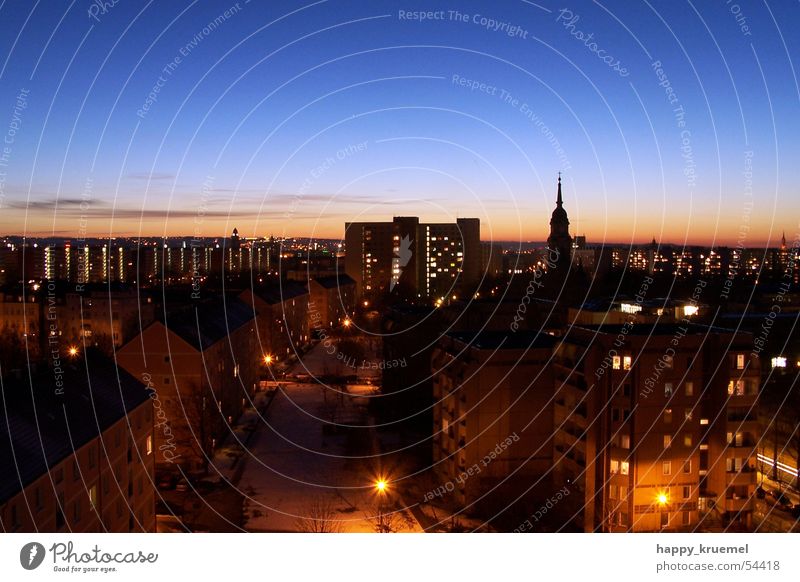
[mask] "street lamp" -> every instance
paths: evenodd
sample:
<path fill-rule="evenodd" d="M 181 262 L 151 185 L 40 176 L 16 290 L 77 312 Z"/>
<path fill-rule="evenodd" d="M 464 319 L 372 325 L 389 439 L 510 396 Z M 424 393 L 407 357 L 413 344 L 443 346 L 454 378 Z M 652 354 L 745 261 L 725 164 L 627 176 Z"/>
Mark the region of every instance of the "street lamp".
<path fill-rule="evenodd" d="M 668 497 L 666 493 L 662 492 L 658 494 L 657 499 L 658 502 L 660 506 L 665 506 L 668 502 Z"/>
<path fill-rule="evenodd" d="M 75 357 L 78 353 L 78 348 L 74 346 L 70 346 L 68 349 L 68 353 L 71 357 Z"/>
<path fill-rule="evenodd" d="M 374 484 L 378 497 L 378 529 L 379 533 L 385 533 L 389 530 L 384 518 L 383 502 L 387 492 L 388 485 L 385 479 L 379 478 Z"/>
<path fill-rule="evenodd" d="M 343 324 L 345 328 L 349 328 L 351 324 L 351 320 L 349 318 L 345 318 L 345 319 L 343 322 Z"/>
<path fill-rule="evenodd" d="M 266 365 L 271 365 L 274 359 L 273 356 L 268 354 L 263 357 L 263 360 Z"/>

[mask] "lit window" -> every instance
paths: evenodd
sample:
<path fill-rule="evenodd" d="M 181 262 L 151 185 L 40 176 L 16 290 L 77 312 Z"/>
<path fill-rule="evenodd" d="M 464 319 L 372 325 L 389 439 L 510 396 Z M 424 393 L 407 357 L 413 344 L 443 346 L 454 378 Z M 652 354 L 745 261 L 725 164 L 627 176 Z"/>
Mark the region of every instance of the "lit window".
<path fill-rule="evenodd" d="M 623 361 L 623 367 L 626 371 L 631 369 L 632 361 L 632 357 L 630 356 L 624 356 Z"/>
<path fill-rule="evenodd" d="M 146 440 L 146 451 L 147 455 L 148 455 L 152 454 L 153 448 L 153 444 L 152 437 L 153 436 L 149 435 Z"/>
<path fill-rule="evenodd" d="M 612 361 L 613 370 L 614 369 L 619 370 L 621 367 L 621 357 L 619 356 L 613 356 Z"/>
<path fill-rule="evenodd" d="M 622 461 L 620 464 L 620 473 L 623 475 L 628 475 L 629 473 L 629 462 L 627 461 Z"/>
<path fill-rule="evenodd" d="M 743 380 L 730 380 L 728 386 L 728 394 L 731 395 L 740 396 L 744 395 L 745 391 L 745 384 Z"/>
<path fill-rule="evenodd" d="M 616 460 L 611 460 L 610 465 L 610 470 L 611 474 L 615 474 L 619 472 L 619 462 Z"/>
<path fill-rule="evenodd" d="M 707 418 L 701 418 L 700 420 L 700 424 L 703 425 L 708 425 L 709 423 L 709 419 Z"/>
<path fill-rule="evenodd" d="M 630 436 L 628 435 L 621 435 L 620 440 L 620 447 L 623 449 L 630 449 Z"/>
<path fill-rule="evenodd" d="M 665 397 L 670 398 L 673 394 L 673 384 L 671 383 L 665 383 L 664 386 L 664 393 Z"/>
<path fill-rule="evenodd" d="M 785 357 L 773 357 L 771 361 L 773 369 L 774 368 L 786 368 L 787 366 L 787 358 Z"/>
<path fill-rule="evenodd" d="M 742 370 L 745 366 L 745 354 L 737 354 L 736 357 L 736 369 Z"/>
<path fill-rule="evenodd" d="M 671 473 L 671 461 L 664 461 L 662 464 L 662 471 L 663 475 L 670 475 Z"/>
<path fill-rule="evenodd" d="M 663 444 L 665 450 L 671 446 L 671 435 L 664 435 L 663 438 Z"/>
<path fill-rule="evenodd" d="M 693 396 L 693 382 L 686 382 L 684 386 L 685 386 L 685 394 L 688 398 L 689 397 Z"/>
<path fill-rule="evenodd" d="M 671 423 L 672 419 L 672 409 L 670 408 L 666 408 L 668 409 L 664 409 L 664 413 L 663 417 L 665 423 Z"/>
<path fill-rule="evenodd" d="M 685 448 L 686 447 L 691 447 L 692 445 L 692 438 L 691 434 L 685 434 L 683 440 Z"/>
<path fill-rule="evenodd" d="M 696 315 L 698 312 L 698 307 L 694 305 L 684 305 L 683 310 L 684 316 L 690 317 Z"/>

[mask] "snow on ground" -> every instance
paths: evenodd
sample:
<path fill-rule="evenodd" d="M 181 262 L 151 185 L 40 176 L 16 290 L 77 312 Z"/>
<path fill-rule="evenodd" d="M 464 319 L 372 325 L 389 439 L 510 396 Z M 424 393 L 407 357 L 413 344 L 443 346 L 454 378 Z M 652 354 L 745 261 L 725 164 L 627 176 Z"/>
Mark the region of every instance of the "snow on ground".
<path fill-rule="evenodd" d="M 373 387 L 361 386 L 343 394 L 317 384 L 292 383 L 278 391 L 259 424 L 240 463 L 245 463 L 238 486 L 245 495 L 245 529 L 252 531 L 297 531 L 309 527 L 314 516 L 333 524 L 334 531 L 351 532 L 373 532 L 379 508 L 383 514 L 390 513 L 395 500 L 389 492 L 381 501 L 374 487 L 379 459 L 374 456 L 374 433 L 368 426 L 367 397 Z M 409 512 L 404 513 L 392 522 L 402 531 L 422 531 Z M 328 360 L 318 353 L 304 360 L 313 373 Z M 319 344 L 311 353 L 325 349 Z"/>

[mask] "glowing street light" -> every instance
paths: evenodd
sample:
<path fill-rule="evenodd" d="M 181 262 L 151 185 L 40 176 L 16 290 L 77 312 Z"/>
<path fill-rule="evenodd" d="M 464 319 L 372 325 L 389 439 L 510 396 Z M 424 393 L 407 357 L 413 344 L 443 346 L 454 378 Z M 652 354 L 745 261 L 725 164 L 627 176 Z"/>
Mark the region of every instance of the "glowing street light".
<path fill-rule="evenodd" d="M 381 479 L 380 479 L 376 481 L 375 486 L 376 490 L 380 493 L 385 493 L 387 488 L 387 484 L 385 480 Z"/>
<path fill-rule="evenodd" d="M 668 500 L 668 498 L 667 494 L 662 492 L 658 494 L 657 499 L 658 503 L 662 506 L 667 504 Z"/>
<path fill-rule="evenodd" d="M 272 363 L 274 359 L 272 355 L 265 355 L 263 359 L 264 363 L 267 365 L 273 364 Z"/>
<path fill-rule="evenodd" d="M 346 318 L 343 322 L 343 324 L 345 328 L 349 328 L 352 322 L 351 321 L 349 318 Z"/>
<path fill-rule="evenodd" d="M 70 346 L 68 349 L 68 353 L 71 357 L 75 357 L 78 353 L 78 348 L 74 346 Z"/>

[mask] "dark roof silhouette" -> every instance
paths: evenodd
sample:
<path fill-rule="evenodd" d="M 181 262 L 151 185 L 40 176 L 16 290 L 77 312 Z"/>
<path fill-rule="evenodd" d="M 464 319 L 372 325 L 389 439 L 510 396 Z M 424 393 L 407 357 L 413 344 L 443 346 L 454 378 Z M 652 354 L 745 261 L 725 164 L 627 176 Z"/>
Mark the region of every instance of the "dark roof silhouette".
<path fill-rule="evenodd" d="M 340 275 L 335 275 L 316 277 L 313 280 L 326 289 L 334 289 L 345 286 L 355 285 L 355 281 L 348 275 L 344 274 L 338 274 Z"/>
<path fill-rule="evenodd" d="M 270 283 L 254 286 L 251 290 L 255 295 L 267 303 L 273 305 L 281 303 L 281 302 L 308 294 L 308 289 L 305 284 L 294 281 L 282 281 L 279 283 Z"/>
<path fill-rule="evenodd" d="M 199 351 L 203 351 L 254 319 L 254 312 L 253 308 L 235 297 L 225 297 L 227 298 L 210 300 L 176 312 L 168 312 L 161 322 L 165 327 L 180 337 Z"/>
<path fill-rule="evenodd" d="M 62 357 L 63 379 L 63 395 L 56 394 L 56 375 L 51 368 L 35 374 L 30 378 L 25 374 L 22 379 L 5 379 L 3 387 L 3 397 L 0 402 L 0 502 L 4 502 L 27 486 L 138 407 L 149 400 L 149 393 L 145 386 L 106 357 L 96 353 L 92 353 L 68 363 Z M 103 455 L 99 450 L 98 459 Z"/>

